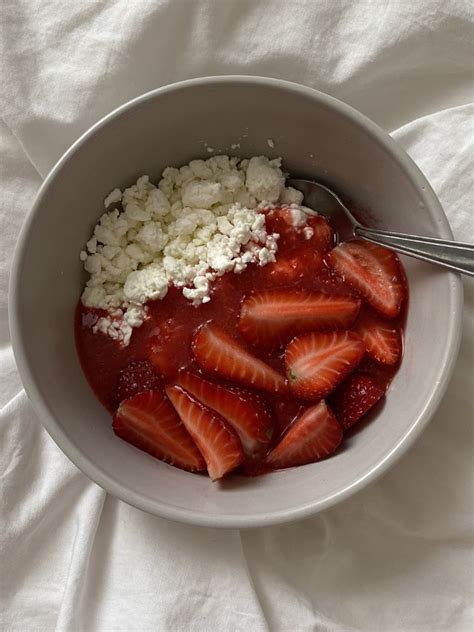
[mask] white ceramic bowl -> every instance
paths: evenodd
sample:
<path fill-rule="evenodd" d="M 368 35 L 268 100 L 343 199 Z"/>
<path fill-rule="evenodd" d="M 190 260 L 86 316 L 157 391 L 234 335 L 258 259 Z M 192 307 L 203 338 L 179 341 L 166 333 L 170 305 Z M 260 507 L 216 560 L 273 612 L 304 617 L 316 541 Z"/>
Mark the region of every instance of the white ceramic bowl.
<path fill-rule="evenodd" d="M 432 416 L 446 388 L 454 363 L 459 343 L 462 294 L 459 276 L 415 260 L 404 260 L 409 281 L 410 297 L 403 363 L 390 388 L 382 410 L 373 421 L 351 437 L 339 453 L 326 461 L 254 478 L 234 478 L 219 484 L 161 463 L 113 436 L 109 414 L 98 404 L 81 371 L 75 349 L 72 317 L 84 280 L 79 253 L 102 212 L 104 196 L 114 187 L 132 184 L 140 174 L 148 174 L 155 182 L 165 165 L 179 166 L 196 157 L 208 157 L 207 146 L 221 154 L 283 156 L 285 169 L 295 176 L 306 176 L 324 180 L 359 205 L 372 209 L 379 227 L 452 239 L 448 222 L 430 185 L 404 151 L 380 128 L 352 108 L 328 96 L 305 87 L 272 79 L 233 76 L 197 79 L 168 86 L 143 95 L 112 112 L 83 135 L 58 162 L 42 186 L 20 236 L 13 265 L 10 300 L 10 324 L 16 358 L 25 389 L 44 426 L 66 455 L 90 478 L 111 493 L 134 506 L 160 516 L 197 525 L 227 527 L 252 527 L 290 521 L 311 515 L 345 499 L 382 474 L 410 446 Z M 267 140 L 272 138 L 276 148 L 271 149 Z"/>

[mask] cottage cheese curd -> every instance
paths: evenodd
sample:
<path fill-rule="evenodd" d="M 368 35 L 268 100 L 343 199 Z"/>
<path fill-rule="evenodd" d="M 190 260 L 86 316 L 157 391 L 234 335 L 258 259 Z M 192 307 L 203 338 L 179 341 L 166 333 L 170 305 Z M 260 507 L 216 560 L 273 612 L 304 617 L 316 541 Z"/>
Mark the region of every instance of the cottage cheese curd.
<path fill-rule="evenodd" d="M 104 199 L 106 209 L 80 257 L 90 276 L 82 295 L 83 305 L 106 310 L 109 314 L 98 319 L 93 331 L 105 333 L 127 346 L 134 327 L 139 327 L 147 316 L 147 301 L 164 298 L 170 286 L 182 288 L 183 295 L 196 305 L 211 301 L 211 281 L 229 271 L 241 274 L 250 263 L 262 266 L 275 260 L 279 234 L 267 234 L 262 209 L 277 203 L 290 206 L 295 225 L 304 225 L 305 214 L 299 209 L 304 195 L 285 185 L 285 177 L 281 169 L 281 159 L 270 160 L 262 155 L 248 160 L 225 156 L 216 156 L 205 160 L 195 160 L 180 168 L 166 168 L 157 187 L 145 175 L 139 178 L 136 184 L 122 191 L 115 189 Z M 121 203 L 123 211 L 115 207 Z"/>

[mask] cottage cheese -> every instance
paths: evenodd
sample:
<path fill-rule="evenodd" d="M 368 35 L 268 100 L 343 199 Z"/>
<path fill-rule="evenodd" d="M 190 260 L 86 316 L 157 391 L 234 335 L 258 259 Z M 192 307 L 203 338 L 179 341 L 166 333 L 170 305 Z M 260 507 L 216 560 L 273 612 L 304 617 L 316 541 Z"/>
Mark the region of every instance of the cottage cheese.
<path fill-rule="evenodd" d="M 244 160 L 215 155 L 207 160 L 195 160 L 180 168 L 166 168 L 157 187 L 145 175 L 139 178 L 136 184 L 122 191 L 115 189 L 104 199 L 106 209 L 80 257 L 90 276 L 82 295 L 84 306 L 105 309 L 109 315 L 98 319 L 93 331 L 105 333 L 127 346 L 134 328 L 142 324 L 147 315 L 146 301 L 164 298 L 170 286 L 182 288 L 183 295 L 196 305 L 211 301 L 211 283 L 217 277 L 229 271 L 241 274 L 250 263 L 262 266 L 275 260 L 279 234 L 267 234 L 262 208 L 277 203 L 291 206 L 295 225 L 302 226 L 305 216 L 298 208 L 304 198 L 300 192 L 285 186 L 285 177 L 281 169 L 281 159 L 270 160 L 262 156 Z"/>

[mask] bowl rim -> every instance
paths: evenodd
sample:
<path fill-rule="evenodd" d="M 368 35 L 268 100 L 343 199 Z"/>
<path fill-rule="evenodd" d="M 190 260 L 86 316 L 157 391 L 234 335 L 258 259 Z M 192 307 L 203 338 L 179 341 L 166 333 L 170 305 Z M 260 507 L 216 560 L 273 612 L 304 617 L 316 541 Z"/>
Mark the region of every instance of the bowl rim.
<path fill-rule="evenodd" d="M 15 359 L 23 385 L 35 411 L 50 436 L 70 460 L 89 478 L 109 493 L 137 508 L 160 517 L 196 526 L 232 528 L 252 528 L 287 523 L 307 518 L 340 502 L 357 492 L 383 474 L 406 452 L 423 430 L 436 410 L 446 390 L 455 365 L 460 343 L 463 299 L 462 283 L 459 273 L 445 271 L 450 286 L 451 304 L 449 327 L 444 338 L 444 356 L 438 375 L 423 409 L 407 431 L 380 462 L 345 488 L 327 497 L 304 504 L 267 513 L 249 513 L 240 515 L 203 513 L 171 506 L 140 494 L 118 483 L 77 448 L 55 418 L 36 385 L 19 325 L 20 297 L 19 274 L 26 251 L 31 225 L 47 189 L 73 154 L 97 131 L 124 112 L 142 103 L 173 91 L 198 85 L 235 84 L 266 86 L 293 92 L 316 100 L 349 119 L 368 134 L 388 153 L 392 156 L 405 174 L 428 202 L 427 209 L 436 217 L 439 236 L 451 240 L 453 236 L 447 218 L 434 191 L 416 164 L 388 133 L 353 107 L 327 94 L 300 84 L 280 79 L 246 75 L 223 75 L 202 77 L 172 83 L 139 95 L 111 111 L 88 129 L 69 147 L 52 168 L 39 189 L 20 231 L 12 262 L 9 289 L 9 325 Z"/>

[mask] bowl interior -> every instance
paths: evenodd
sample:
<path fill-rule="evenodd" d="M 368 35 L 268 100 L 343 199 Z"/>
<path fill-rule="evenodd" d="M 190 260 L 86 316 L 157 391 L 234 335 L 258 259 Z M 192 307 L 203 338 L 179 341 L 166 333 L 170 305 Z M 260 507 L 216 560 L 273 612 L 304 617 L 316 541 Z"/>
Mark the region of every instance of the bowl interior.
<path fill-rule="evenodd" d="M 406 331 L 404 361 L 375 420 L 353 435 L 338 454 L 329 460 L 256 478 L 238 478 L 213 485 L 206 477 L 189 474 L 164 464 L 114 438 L 108 413 L 98 404 L 82 374 L 74 345 L 73 314 L 84 280 L 79 253 L 103 210 L 102 199 L 114 186 L 125 187 L 145 173 L 155 182 L 166 165 L 179 166 L 194 158 L 211 156 L 209 151 L 244 156 L 260 155 L 283 156 L 285 170 L 296 176 L 305 176 L 323 180 L 358 204 L 371 210 L 379 226 L 405 232 L 452 237 L 442 211 L 428 184 L 404 153 L 382 131 L 346 106 L 317 92 L 281 82 L 255 79 L 218 79 L 187 82 L 148 94 L 100 123 L 67 153 L 44 184 L 20 241 L 12 281 L 12 331 L 17 359 L 26 388 L 48 431 L 71 459 L 94 480 L 129 503 L 159 515 L 203 525 L 252 526 L 287 520 L 321 509 L 346 496 L 387 466 L 424 424 L 438 399 L 455 353 L 460 295 L 458 277 L 418 261 L 404 259 L 411 295 Z M 438 307 L 432 310 L 434 296 Z"/>

